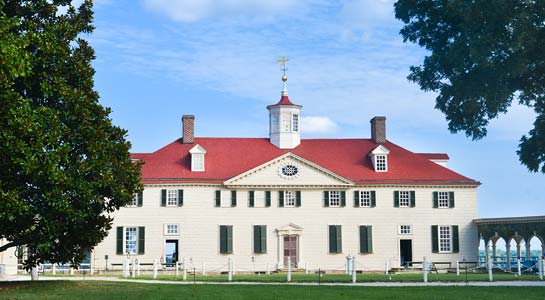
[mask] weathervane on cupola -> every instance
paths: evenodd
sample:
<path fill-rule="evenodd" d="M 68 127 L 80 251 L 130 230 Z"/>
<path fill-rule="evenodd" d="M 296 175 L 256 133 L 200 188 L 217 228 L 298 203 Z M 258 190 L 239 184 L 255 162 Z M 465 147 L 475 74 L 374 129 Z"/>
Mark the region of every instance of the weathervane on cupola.
<path fill-rule="evenodd" d="M 270 125 L 270 142 L 279 148 L 284 149 L 293 149 L 300 144 L 300 113 L 302 106 L 292 103 L 288 97 L 286 67 L 287 58 L 283 56 L 275 61 L 281 65 L 283 87 L 280 100 L 277 104 L 266 106 L 269 111 Z"/>

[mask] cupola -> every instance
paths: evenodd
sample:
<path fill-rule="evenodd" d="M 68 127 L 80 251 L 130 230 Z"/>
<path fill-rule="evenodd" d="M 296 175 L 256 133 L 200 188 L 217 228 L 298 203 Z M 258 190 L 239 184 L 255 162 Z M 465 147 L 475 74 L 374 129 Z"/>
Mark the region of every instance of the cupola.
<path fill-rule="evenodd" d="M 270 142 L 280 149 L 295 149 L 300 143 L 300 113 L 302 106 L 292 103 L 288 96 L 287 83 L 287 79 L 285 63 L 289 60 L 283 57 L 276 61 L 281 63 L 283 74 L 282 78 L 283 84 L 283 88 L 280 101 L 276 104 L 267 106 L 269 113 L 269 124 L 270 128 L 269 132 L 270 138 Z"/>

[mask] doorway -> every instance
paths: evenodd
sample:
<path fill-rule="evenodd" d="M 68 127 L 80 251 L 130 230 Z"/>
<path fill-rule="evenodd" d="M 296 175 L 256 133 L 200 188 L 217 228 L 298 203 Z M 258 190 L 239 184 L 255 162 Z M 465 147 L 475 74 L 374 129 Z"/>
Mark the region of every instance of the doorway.
<path fill-rule="evenodd" d="M 178 248 L 178 240 L 166 240 L 165 245 L 165 262 L 167 267 L 171 267 L 175 266 L 175 265 L 178 260 L 179 253 Z"/>
<path fill-rule="evenodd" d="M 284 237 L 284 266 L 287 267 L 288 263 L 288 257 L 290 257 L 291 265 L 293 268 L 297 268 L 298 256 L 297 246 L 298 242 L 298 236 L 294 235 L 287 235 L 285 236 Z"/>
<path fill-rule="evenodd" d="M 408 267 L 412 265 L 412 259 L 413 261 L 412 254 L 412 240 L 408 239 L 403 239 L 401 240 L 400 241 L 400 259 L 401 267 Z"/>

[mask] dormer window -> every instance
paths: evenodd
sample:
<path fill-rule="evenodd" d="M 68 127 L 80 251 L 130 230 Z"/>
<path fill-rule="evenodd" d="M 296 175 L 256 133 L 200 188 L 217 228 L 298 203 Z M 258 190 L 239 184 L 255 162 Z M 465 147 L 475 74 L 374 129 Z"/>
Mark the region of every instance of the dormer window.
<path fill-rule="evenodd" d="M 387 157 L 390 152 L 387 148 L 382 145 L 380 145 L 374 149 L 369 155 L 371 159 L 375 172 L 387 172 L 388 170 L 388 161 Z"/>
<path fill-rule="evenodd" d="M 191 155 L 191 171 L 194 172 L 201 172 L 205 171 L 205 158 L 206 150 L 201 146 L 197 144 L 197 145 L 192 148 L 189 152 Z"/>

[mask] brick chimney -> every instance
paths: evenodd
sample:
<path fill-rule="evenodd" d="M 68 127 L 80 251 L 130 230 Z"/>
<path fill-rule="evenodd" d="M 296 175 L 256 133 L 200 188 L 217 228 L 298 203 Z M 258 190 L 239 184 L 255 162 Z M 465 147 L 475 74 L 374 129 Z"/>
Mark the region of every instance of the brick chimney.
<path fill-rule="evenodd" d="M 382 116 L 376 116 L 370 120 L 371 126 L 371 137 L 374 142 L 378 144 L 385 144 L 386 142 L 386 117 Z"/>
<path fill-rule="evenodd" d="M 182 143 L 185 144 L 193 144 L 194 140 L 194 122 L 195 116 L 193 115 L 183 115 L 182 118 L 182 131 L 183 129 L 182 136 Z"/>

